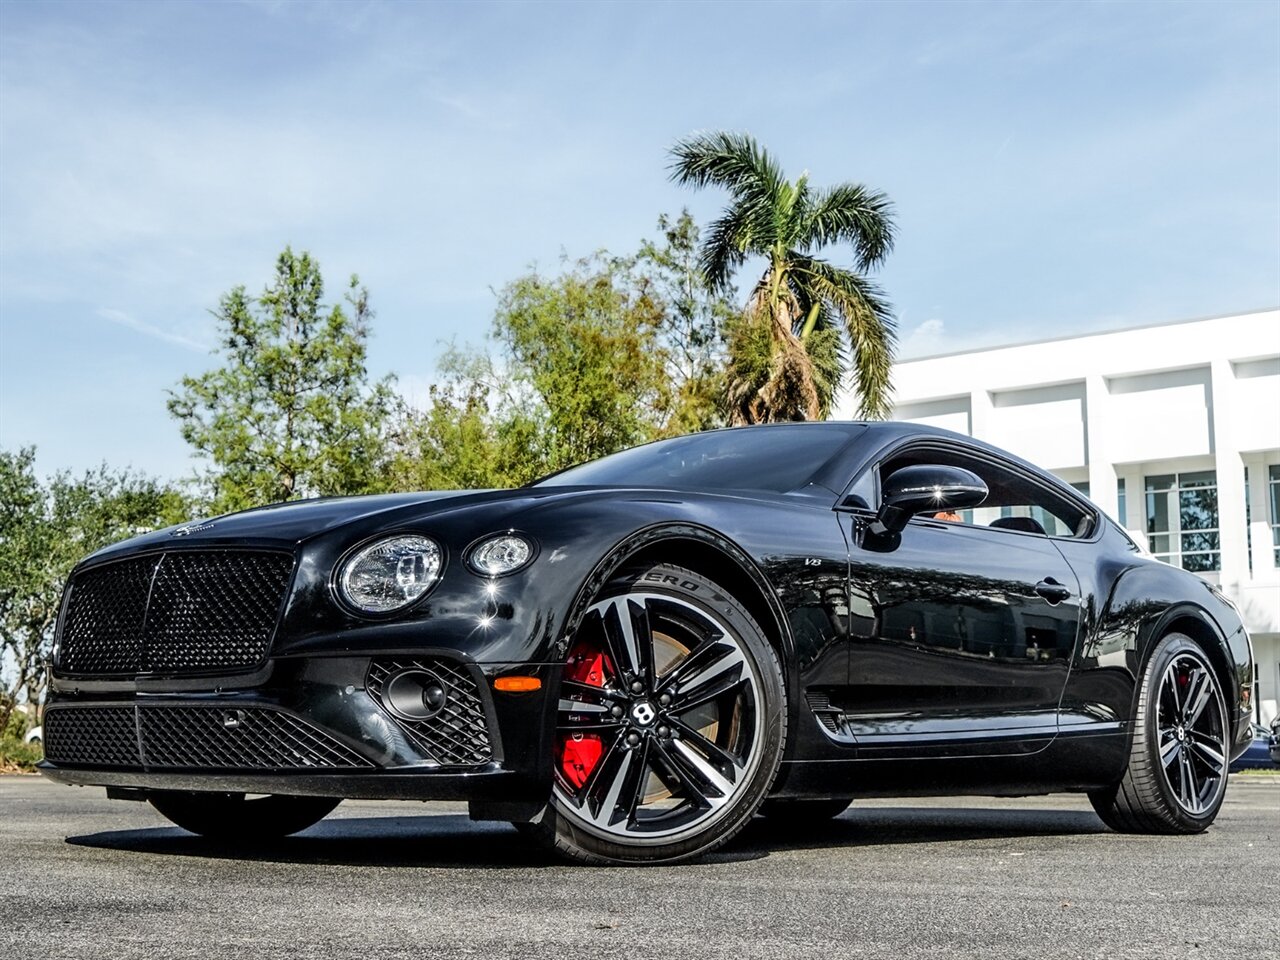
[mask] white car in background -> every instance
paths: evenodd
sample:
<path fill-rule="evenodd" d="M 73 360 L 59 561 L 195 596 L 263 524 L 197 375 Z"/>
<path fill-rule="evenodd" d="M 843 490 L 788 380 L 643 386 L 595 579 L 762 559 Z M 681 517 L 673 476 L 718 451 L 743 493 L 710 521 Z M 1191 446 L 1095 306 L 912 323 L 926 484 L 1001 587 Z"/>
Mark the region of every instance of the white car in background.
<path fill-rule="evenodd" d="M 37 743 L 42 743 L 43 737 L 42 726 L 36 726 L 25 735 L 24 739 L 24 743 L 30 744 Z"/>

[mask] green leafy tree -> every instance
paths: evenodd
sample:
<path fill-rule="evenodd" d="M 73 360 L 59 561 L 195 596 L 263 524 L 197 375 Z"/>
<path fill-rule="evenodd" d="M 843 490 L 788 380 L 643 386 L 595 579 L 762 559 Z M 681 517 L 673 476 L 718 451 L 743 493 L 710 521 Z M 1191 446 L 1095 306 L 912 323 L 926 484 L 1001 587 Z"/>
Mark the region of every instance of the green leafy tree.
<path fill-rule="evenodd" d="M 719 132 L 691 136 L 673 147 L 672 179 L 688 186 L 726 188 L 731 199 L 723 215 L 708 228 L 700 263 L 710 285 L 722 288 L 750 257 L 763 257 L 765 264 L 740 321 L 731 330 L 725 395 L 733 424 L 826 417 L 847 373 L 852 370 L 863 417 L 884 417 L 890 409 L 890 380 L 895 324 L 888 301 L 865 274 L 882 263 L 893 243 L 892 205 L 886 196 L 857 183 L 843 183 L 823 190 L 810 187 L 807 172 L 794 181 L 787 180 L 771 155 L 750 136 Z M 851 243 L 855 260 L 852 268 L 840 267 L 815 255 L 822 247 Z"/>
<path fill-rule="evenodd" d="M 725 293 L 709 288 L 698 262 L 699 230 L 687 211 L 677 218 L 660 217 L 658 239 L 645 241 L 636 255 L 618 258 L 603 252 L 565 265 L 558 275 L 531 273 L 502 288 L 491 332 L 492 351 L 447 351 L 424 410 L 399 404 L 390 433 L 393 452 L 386 475 L 393 489 L 452 489 L 518 486 L 545 473 L 659 437 L 723 425 L 720 403 L 725 352 L 724 329 L 736 312 Z"/>
<path fill-rule="evenodd" d="M 388 469 L 388 480 L 393 489 L 406 490 L 503 488 L 522 485 L 543 472 L 542 419 L 519 403 L 506 378 L 499 377 L 488 354 L 450 349 L 440 361 L 441 380 L 431 387 L 426 408 L 422 412 L 402 403 L 398 406 L 390 436 L 393 452 Z"/>
<path fill-rule="evenodd" d="M 659 241 L 645 240 L 637 257 L 637 267 L 650 285 L 650 294 L 661 301 L 663 313 L 659 334 L 672 401 L 669 415 L 662 432 L 671 435 L 684 434 L 723 425 L 721 398 L 724 392 L 724 370 L 726 363 L 725 334 L 736 314 L 731 298 L 733 289 L 713 289 L 706 279 L 698 259 L 700 230 L 686 209 L 675 220 L 663 214 L 658 220 Z"/>
<path fill-rule="evenodd" d="M 500 293 L 493 334 L 501 349 L 500 366 L 516 388 L 519 402 L 541 421 L 540 437 L 531 454 L 546 471 L 555 471 L 653 438 L 671 414 L 672 400 L 660 335 L 664 319 L 663 304 L 635 269 L 634 261 L 598 255 L 578 262 L 558 277 L 546 278 L 534 273 L 513 281 Z"/>
<path fill-rule="evenodd" d="M 355 276 L 351 278 L 342 304 L 326 305 L 320 266 L 306 252 L 296 256 L 288 247 L 277 259 L 275 281 L 254 299 L 239 285 L 223 297 L 215 314 L 221 331 L 223 366 L 197 377 L 184 377 L 178 390 L 169 392 L 168 410 L 180 422 L 183 438 L 213 465 L 207 476 L 215 512 L 224 512 L 302 496 L 375 492 L 383 487 L 382 465 L 384 429 L 392 398 L 390 378 L 370 385 L 366 365 L 371 310 L 368 295 Z"/>
<path fill-rule="evenodd" d="M 25 448 L 14 453 L 0 450 L 0 662 L 3 666 L 4 689 L 0 694 L 0 730 L 4 728 L 15 705 L 22 699 L 38 704 L 44 687 L 43 663 L 48 658 L 66 576 L 77 561 L 107 544 L 183 520 L 190 508 L 182 493 L 166 484 L 134 473 L 111 471 L 105 466 L 76 478 L 63 472 L 42 483 L 34 471 L 35 449 Z"/>

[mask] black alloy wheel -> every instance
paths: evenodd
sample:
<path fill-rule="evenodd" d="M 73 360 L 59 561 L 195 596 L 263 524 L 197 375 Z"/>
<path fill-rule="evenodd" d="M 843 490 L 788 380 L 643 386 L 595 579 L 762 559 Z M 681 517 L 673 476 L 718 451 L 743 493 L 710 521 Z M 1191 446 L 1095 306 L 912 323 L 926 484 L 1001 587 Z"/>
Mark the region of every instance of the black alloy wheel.
<path fill-rule="evenodd" d="M 152 793 L 148 798 L 155 809 L 177 826 L 204 837 L 234 842 L 258 841 L 284 837 L 301 831 L 320 821 L 342 802 L 340 798 L 287 796 L 281 795 L 250 797 L 235 793 L 166 792 Z"/>
<path fill-rule="evenodd" d="M 533 831 L 564 854 L 591 863 L 667 863 L 702 855 L 725 842 L 749 821 L 776 775 L 786 734 L 782 674 L 777 655 L 756 623 L 738 602 L 708 579 L 683 568 L 661 565 L 634 572 L 610 583 L 587 611 L 572 640 L 561 686 L 556 735 L 556 767 L 551 804 Z"/>
<path fill-rule="evenodd" d="M 1121 782 L 1112 788 L 1090 793 L 1090 799 L 1099 815 L 1111 828 L 1125 832 L 1170 833 L 1199 833 L 1214 821 L 1225 796 L 1230 739 L 1227 709 L 1217 675 L 1203 650 L 1189 637 L 1173 632 L 1162 639 L 1155 649 L 1144 674 L 1128 768 Z"/>

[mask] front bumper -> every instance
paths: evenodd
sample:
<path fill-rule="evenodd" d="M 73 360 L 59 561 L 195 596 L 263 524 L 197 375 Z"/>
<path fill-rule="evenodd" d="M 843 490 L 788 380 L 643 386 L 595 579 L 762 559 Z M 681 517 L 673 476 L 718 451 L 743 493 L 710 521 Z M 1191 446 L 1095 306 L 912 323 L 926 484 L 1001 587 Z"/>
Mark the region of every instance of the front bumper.
<path fill-rule="evenodd" d="M 252 676 L 127 683 L 57 680 L 46 711 L 46 760 L 40 771 L 57 782 L 103 786 L 116 790 L 193 790 L 381 799 L 462 800 L 521 803 L 545 801 L 551 785 L 550 705 L 558 692 L 559 664 L 477 664 L 453 651 L 418 650 L 401 656 L 281 658 Z M 409 719 L 389 708 L 383 689 L 386 678 L 398 669 L 426 669 L 443 678 L 450 697 L 438 715 L 424 720 Z M 495 679 L 510 674 L 538 677 L 541 689 L 513 694 L 493 689 Z"/>

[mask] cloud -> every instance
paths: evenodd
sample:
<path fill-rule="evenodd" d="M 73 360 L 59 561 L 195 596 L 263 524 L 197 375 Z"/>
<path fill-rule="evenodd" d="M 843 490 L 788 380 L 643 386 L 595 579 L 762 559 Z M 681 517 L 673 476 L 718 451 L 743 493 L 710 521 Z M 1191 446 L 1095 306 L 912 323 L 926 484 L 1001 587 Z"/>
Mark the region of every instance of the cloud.
<path fill-rule="evenodd" d="M 207 353 L 212 349 L 211 345 L 166 330 L 138 319 L 120 310 L 109 308 L 102 308 L 97 311 L 97 316 L 153 338 L 173 344 L 195 352 Z"/>
<path fill-rule="evenodd" d="M 910 330 L 900 339 L 898 349 L 898 358 L 902 360 L 913 359 L 942 352 L 946 349 L 947 342 L 943 319 L 932 318 L 924 321 Z"/>

